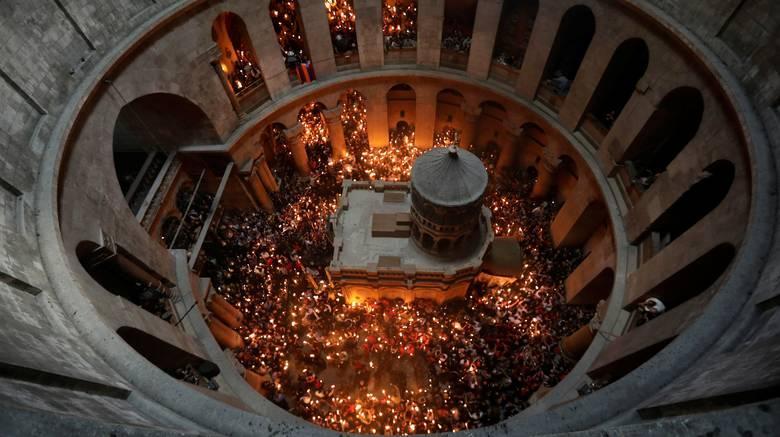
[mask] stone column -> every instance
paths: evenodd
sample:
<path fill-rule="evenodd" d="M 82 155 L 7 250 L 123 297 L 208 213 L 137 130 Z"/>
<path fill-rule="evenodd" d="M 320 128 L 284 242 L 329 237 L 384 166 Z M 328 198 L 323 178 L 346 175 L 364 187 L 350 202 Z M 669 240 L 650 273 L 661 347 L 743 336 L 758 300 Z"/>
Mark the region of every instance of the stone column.
<path fill-rule="evenodd" d="M 544 154 L 543 158 L 537 166 L 537 171 L 538 175 L 530 196 L 533 199 L 543 199 L 547 197 L 555 183 L 555 176 L 560 160 L 556 157 L 552 155 L 549 148 L 543 149 Z"/>
<path fill-rule="evenodd" d="M 604 232 L 591 249 L 585 258 L 565 280 L 566 300 L 569 305 L 596 304 L 599 300 L 609 298 L 614 280 L 614 273 L 610 274 L 610 270 L 614 271 L 615 264 L 614 245 L 610 232 Z"/>
<path fill-rule="evenodd" d="M 235 331 L 227 326 L 218 319 L 214 317 L 208 317 L 206 321 L 210 330 L 221 347 L 225 349 L 236 350 L 242 349 L 244 346 L 243 338 Z"/>
<path fill-rule="evenodd" d="M 433 146 L 437 104 L 437 89 L 432 85 L 427 85 L 416 88 L 416 108 L 415 131 L 415 144 L 421 148 L 429 148 Z"/>
<path fill-rule="evenodd" d="M 523 139 L 523 129 L 516 126 L 510 125 L 505 127 L 505 132 L 509 141 L 501 145 L 501 150 L 500 150 L 496 165 L 496 172 L 499 179 L 516 165 L 518 151 L 522 145 Z"/>
<path fill-rule="evenodd" d="M 418 2 L 417 44 L 417 64 L 428 67 L 438 68 L 440 61 L 444 14 L 445 0 L 426 0 Z"/>
<path fill-rule="evenodd" d="M 468 62 L 467 73 L 470 77 L 481 80 L 486 80 L 488 77 L 493 55 L 495 40 L 499 25 L 504 0 L 478 0 L 471 45 Z"/>
<path fill-rule="evenodd" d="M 552 49 L 559 28 L 559 24 L 566 9 L 566 4 L 562 2 L 541 2 L 532 30 L 515 89 L 518 95 L 528 100 L 533 100 L 544 75 L 544 71 Z"/>
<path fill-rule="evenodd" d="M 295 166 L 300 176 L 308 176 L 310 173 L 310 167 L 306 147 L 302 139 L 303 128 L 300 123 L 293 127 L 285 130 L 285 134 L 288 139 L 289 146 L 294 159 Z"/>
<path fill-rule="evenodd" d="M 572 194 L 554 218 L 550 229 L 553 241 L 555 247 L 574 247 L 579 246 L 586 242 L 593 232 L 607 217 L 606 209 L 602 203 L 598 201 L 593 190 L 584 180 L 580 179 Z"/>
<path fill-rule="evenodd" d="M 207 308 L 218 318 L 232 329 L 238 329 L 241 325 L 244 316 L 242 312 L 237 309 L 222 297 L 216 293 L 211 293 L 206 303 Z"/>
<path fill-rule="evenodd" d="M 247 181 L 254 197 L 262 207 L 262 208 L 268 212 L 273 212 L 274 209 L 272 200 L 261 179 L 257 168 L 253 168 L 247 179 Z"/>
<path fill-rule="evenodd" d="M 256 164 L 259 177 L 266 189 L 271 192 L 279 192 L 279 187 L 273 173 L 269 167 L 267 161 L 263 156 Z"/>
<path fill-rule="evenodd" d="M 341 116 L 342 108 L 340 104 L 332 109 L 323 111 L 328 127 L 333 156 L 332 157 L 334 162 L 340 161 L 342 159 L 346 156 L 346 144 L 344 131 L 340 116 Z"/>
<path fill-rule="evenodd" d="M 570 89 L 559 111 L 559 119 L 561 124 L 571 131 L 577 129 L 586 113 L 591 100 L 607 68 L 613 54 L 620 40 L 616 41 L 612 35 L 607 35 L 603 32 L 596 32 L 573 81 Z"/>
<path fill-rule="evenodd" d="M 259 65 L 269 93 L 272 99 L 287 91 L 291 86 L 287 71 L 268 10 L 267 2 L 255 2 L 254 6 L 244 12 L 240 8 L 234 12 L 244 17 L 247 30 L 254 47 Z M 265 8 L 260 6 L 265 3 Z M 254 17 L 248 20 L 247 17 Z"/>
<path fill-rule="evenodd" d="M 578 361 L 584 354 L 592 342 L 600 327 L 603 318 L 606 312 L 606 302 L 603 300 L 598 303 L 596 313 L 588 324 L 584 325 L 570 335 L 562 339 L 559 343 L 560 350 L 563 357 L 570 361 Z"/>
<path fill-rule="evenodd" d="M 322 1 L 299 1 L 301 16 L 308 46 L 316 76 L 321 79 L 325 78 L 337 72 L 334 52 L 327 15 L 327 11 Z"/>
<path fill-rule="evenodd" d="M 654 100 L 655 95 L 634 93 L 608 133 L 597 153 L 602 168 L 606 174 L 613 176 L 617 173 L 618 163 L 622 163 L 627 151 L 638 140 L 643 129 L 655 112 L 660 102 Z M 641 87 L 645 79 L 641 79 L 637 86 Z"/>
<path fill-rule="evenodd" d="M 370 147 L 383 147 L 389 144 L 388 112 L 387 91 L 383 85 L 375 85 L 361 90 L 366 98 L 367 120 L 367 131 Z"/>
<path fill-rule="evenodd" d="M 481 113 L 481 107 L 475 107 L 463 103 L 462 108 L 464 115 L 464 122 L 461 134 L 460 145 L 461 148 L 468 149 L 472 146 L 474 146 L 477 138 L 478 128 L 478 123 Z"/>
<path fill-rule="evenodd" d="M 354 5 L 356 16 L 356 28 L 358 51 L 361 69 L 378 68 L 384 66 L 384 49 L 382 27 L 382 0 L 354 0 Z"/>

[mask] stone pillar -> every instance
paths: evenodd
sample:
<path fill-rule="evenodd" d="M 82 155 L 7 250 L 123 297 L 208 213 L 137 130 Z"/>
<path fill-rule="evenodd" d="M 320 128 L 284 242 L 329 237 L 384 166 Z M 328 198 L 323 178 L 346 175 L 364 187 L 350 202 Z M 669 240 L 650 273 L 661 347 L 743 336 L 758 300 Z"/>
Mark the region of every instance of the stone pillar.
<path fill-rule="evenodd" d="M 306 147 L 303 141 L 302 132 L 303 134 L 303 126 L 299 123 L 293 127 L 285 130 L 285 134 L 288 139 L 288 143 L 293 156 L 296 169 L 300 176 L 308 176 L 310 173 L 310 167 Z"/>
<path fill-rule="evenodd" d="M 487 80 L 492 62 L 495 40 L 499 25 L 504 0 L 479 0 L 477 6 L 471 45 L 468 62 L 467 73 L 470 77 L 481 80 Z"/>
<path fill-rule="evenodd" d="M 333 74 L 337 71 L 327 15 L 327 11 L 323 1 L 299 1 L 300 11 L 308 47 L 315 73 L 318 78 L 323 79 Z"/>
<path fill-rule="evenodd" d="M 241 9 L 234 11 L 244 17 L 246 27 L 253 44 L 259 65 L 269 93 L 273 100 L 291 88 L 289 77 L 287 71 L 268 10 L 267 2 L 256 2 L 252 9 L 242 13 Z M 260 5 L 266 4 L 265 9 Z M 247 17 L 254 17 L 248 20 Z"/>
<path fill-rule="evenodd" d="M 618 166 L 625 158 L 626 153 L 633 144 L 637 141 L 642 130 L 654 113 L 658 104 L 650 94 L 641 94 L 635 93 L 631 98 L 609 131 L 597 153 L 599 161 L 605 174 L 613 176 L 617 173 Z M 639 81 L 638 87 L 642 86 L 643 79 Z"/>
<path fill-rule="evenodd" d="M 603 300 L 598 303 L 596 313 L 588 324 L 584 325 L 570 335 L 562 339 L 559 343 L 561 354 L 567 360 L 576 362 L 583 356 L 595 337 L 596 332 L 600 329 L 601 322 L 606 312 L 606 302 Z"/>
<path fill-rule="evenodd" d="M 500 178 L 504 174 L 510 171 L 516 165 L 517 159 L 517 153 L 521 146 L 522 146 L 523 138 L 522 128 L 514 126 L 506 126 L 505 131 L 506 135 L 509 140 L 501 145 L 501 150 L 500 150 L 496 165 L 496 176 Z"/>
<path fill-rule="evenodd" d="M 468 149 L 475 144 L 479 127 L 478 124 L 481 113 L 481 107 L 474 107 L 464 103 L 462 106 L 464 117 L 464 122 L 461 134 L 460 145 L 461 148 Z"/>
<path fill-rule="evenodd" d="M 544 199 L 549 195 L 555 183 L 555 176 L 560 160 L 556 157 L 551 155 L 550 149 L 546 148 L 544 150 L 544 156 L 537 167 L 536 166 L 538 175 L 530 196 L 533 199 Z"/>
<path fill-rule="evenodd" d="M 585 115 L 591 100 L 606 70 L 612 55 L 621 41 L 615 39 L 612 35 L 608 35 L 603 32 L 596 32 L 572 83 L 571 88 L 560 109 L 559 118 L 562 125 L 571 131 L 576 130 Z"/>
<path fill-rule="evenodd" d="M 553 241 L 555 247 L 573 247 L 580 246 L 585 243 L 595 230 L 607 217 L 606 209 L 602 203 L 598 201 L 592 188 L 581 178 L 570 197 L 559 211 L 551 224 L 551 233 Z"/>
<path fill-rule="evenodd" d="M 415 131 L 415 144 L 421 148 L 429 148 L 433 146 L 437 104 L 437 90 L 432 86 L 422 86 L 415 89 L 416 93 L 416 108 Z"/>
<path fill-rule="evenodd" d="M 610 274 L 610 270 L 614 271 L 615 264 L 614 245 L 610 232 L 605 232 L 592 248 L 585 258 L 565 280 L 566 300 L 568 304 L 580 305 L 585 304 L 596 304 L 599 300 L 608 298 L 614 281 L 614 273 Z"/>
<path fill-rule="evenodd" d="M 388 112 L 387 91 L 383 85 L 376 85 L 360 90 L 366 98 L 367 120 L 367 131 L 370 147 L 383 147 L 389 144 Z"/>
<path fill-rule="evenodd" d="M 208 317 L 206 320 L 210 330 L 220 346 L 225 349 L 238 350 L 244 348 L 244 342 L 242 337 L 237 332 L 230 328 L 215 317 Z"/>
<path fill-rule="evenodd" d="M 332 109 L 323 111 L 328 127 L 333 156 L 332 157 L 334 162 L 338 162 L 345 157 L 347 152 L 345 136 L 341 119 L 342 106 L 340 104 Z"/>
<path fill-rule="evenodd" d="M 417 45 L 417 64 L 427 67 L 438 68 L 440 61 L 444 14 L 445 0 L 426 0 L 418 2 Z M 418 94 L 418 102 L 421 100 Z"/>
<path fill-rule="evenodd" d="M 240 327 L 243 320 L 243 313 L 233 306 L 222 297 L 215 293 L 211 293 L 206 303 L 207 308 L 221 321 L 233 329 L 237 329 Z"/>
<path fill-rule="evenodd" d="M 559 27 L 560 22 L 566 9 L 565 2 L 543 2 L 540 6 L 534 23 L 515 89 L 518 95 L 530 101 L 534 99 L 537 90 L 542 80 L 545 68 L 551 52 Z"/>
<path fill-rule="evenodd" d="M 356 16 L 356 31 L 359 57 L 361 69 L 379 68 L 384 65 L 384 48 L 382 28 L 382 0 L 354 0 L 354 5 Z"/>
<path fill-rule="evenodd" d="M 257 167 L 258 175 L 260 179 L 265 187 L 269 192 L 279 192 L 279 187 L 273 173 L 269 167 L 267 161 L 263 156 L 257 163 Z"/>
<path fill-rule="evenodd" d="M 247 181 L 254 197 L 262 207 L 265 210 L 270 213 L 274 211 L 272 200 L 268 192 L 259 175 L 259 172 L 257 168 L 253 168 L 247 179 Z"/>

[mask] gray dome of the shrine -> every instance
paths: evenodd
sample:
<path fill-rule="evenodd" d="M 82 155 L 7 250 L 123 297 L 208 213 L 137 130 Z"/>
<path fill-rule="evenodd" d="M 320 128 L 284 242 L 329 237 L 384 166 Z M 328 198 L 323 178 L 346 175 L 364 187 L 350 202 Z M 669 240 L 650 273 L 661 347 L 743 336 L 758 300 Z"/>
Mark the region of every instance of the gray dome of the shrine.
<path fill-rule="evenodd" d="M 466 150 L 455 146 L 447 148 L 434 148 L 417 158 L 413 166 L 411 174 L 411 181 L 413 189 L 423 198 L 437 205 L 448 206 L 468 205 L 478 200 L 484 193 L 487 187 L 488 179 L 487 171 L 480 159 L 472 153 Z"/>

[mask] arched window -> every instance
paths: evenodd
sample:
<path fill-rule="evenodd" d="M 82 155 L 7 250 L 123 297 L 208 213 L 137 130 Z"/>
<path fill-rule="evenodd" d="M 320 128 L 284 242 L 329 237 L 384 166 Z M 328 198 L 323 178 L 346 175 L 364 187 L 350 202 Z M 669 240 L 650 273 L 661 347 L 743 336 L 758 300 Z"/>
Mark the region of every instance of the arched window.
<path fill-rule="evenodd" d="M 590 100 L 582 129 L 590 138 L 595 146 L 598 146 L 614 123 L 633 94 L 638 82 L 645 73 L 649 62 L 649 52 L 646 44 L 642 39 L 633 38 L 623 42 L 615 51 Z"/>
<path fill-rule="evenodd" d="M 291 80 L 301 83 L 309 82 L 315 79 L 303 23 L 300 14 L 300 8 L 297 0 L 271 0 L 269 4 L 269 12 L 285 62 Z"/>
<path fill-rule="evenodd" d="M 209 118 L 197 105 L 184 97 L 165 93 L 155 93 L 140 97 L 124 105 L 120 111 L 115 124 L 113 135 L 113 150 L 114 164 L 121 189 L 133 213 L 138 214 L 150 192 L 158 178 L 164 177 L 164 171 L 170 167 L 170 161 L 177 148 L 190 145 L 221 144 L 221 140 Z"/>
<path fill-rule="evenodd" d="M 169 301 L 171 285 L 167 281 L 118 247 L 104 247 L 90 241 L 83 241 L 76 246 L 76 255 L 81 265 L 94 281 L 107 291 L 121 297 L 168 322 L 175 322 Z"/>
<path fill-rule="evenodd" d="M 441 65 L 446 67 L 465 70 L 467 66 L 477 6 L 477 0 L 445 0 L 444 22 L 443 24 L 441 48 Z"/>
<path fill-rule="evenodd" d="M 439 146 L 460 145 L 460 137 L 464 120 L 464 116 L 462 106 L 465 99 L 463 95 L 457 91 L 450 89 L 446 89 L 438 93 L 435 125 L 434 146 Z"/>
<path fill-rule="evenodd" d="M 493 101 L 485 101 L 480 104 L 480 115 L 478 121 L 479 130 L 476 136 L 475 145 L 478 151 L 490 143 L 500 143 L 505 130 L 504 123 L 507 118 L 507 112 L 503 105 Z"/>
<path fill-rule="evenodd" d="M 538 12 L 538 0 L 518 0 L 514 1 L 504 1 L 493 53 L 493 61 L 490 71 L 490 77 L 508 84 L 514 85 L 517 81 L 518 74 L 523 62 L 536 16 Z"/>
<path fill-rule="evenodd" d="M 356 28 L 356 17 L 353 0 L 324 0 L 329 24 L 331 37 L 337 66 L 347 68 L 353 66 L 359 65 Z"/>
<path fill-rule="evenodd" d="M 662 173 L 673 160 L 694 137 L 697 133 L 702 120 L 704 105 L 702 95 L 697 89 L 690 87 L 681 87 L 671 91 L 665 96 L 632 143 L 626 150 L 622 158 L 633 170 L 633 179 L 643 192 L 652 184 L 658 174 Z"/>
<path fill-rule="evenodd" d="M 578 5 L 569 9 L 563 16 L 545 67 L 542 84 L 538 93 L 539 99 L 553 109 L 557 111 L 560 107 L 564 98 L 568 93 L 592 40 L 595 30 L 595 17 L 588 6 Z"/>
<path fill-rule="evenodd" d="M 667 311 L 696 296 L 708 289 L 722 276 L 735 256 L 735 248 L 730 244 L 724 243 L 715 247 L 697 259 L 667 278 L 642 296 L 629 303 L 635 305 L 649 297 L 656 297 L 664 303 Z"/>
<path fill-rule="evenodd" d="M 224 12 L 217 16 L 212 26 L 212 38 L 217 44 L 220 49 L 220 55 L 218 66 L 234 95 L 241 97 L 245 96 L 253 89 L 263 84 L 263 79 L 256 55 L 244 21 L 237 15 L 231 12 Z M 267 99 L 267 90 L 264 95 Z"/>
<path fill-rule="evenodd" d="M 217 390 L 218 386 L 209 380 L 220 373 L 220 369 L 215 363 L 203 359 L 137 328 L 123 326 L 117 329 L 117 334 L 137 352 L 158 368 L 164 371 L 174 378 L 197 385 L 204 385 L 210 389 Z"/>
<path fill-rule="evenodd" d="M 385 50 L 385 62 L 389 64 L 406 63 L 412 64 L 416 63 L 417 29 L 417 0 L 383 0 L 383 30 Z"/>
<path fill-rule="evenodd" d="M 735 168 L 733 163 L 725 160 L 718 160 L 706 167 L 702 173 L 701 178 L 684 193 L 651 225 L 647 232 L 657 233 L 661 249 L 666 246 L 692 227 L 716 208 L 728 194 L 735 177 Z"/>
<path fill-rule="evenodd" d="M 407 84 L 397 84 L 388 90 L 387 97 L 388 126 L 390 126 L 390 140 L 391 144 L 399 144 L 400 139 L 414 132 L 414 126 L 416 111 L 416 94 L 413 88 Z M 404 127 L 409 130 L 398 130 L 399 122 L 405 122 Z"/>

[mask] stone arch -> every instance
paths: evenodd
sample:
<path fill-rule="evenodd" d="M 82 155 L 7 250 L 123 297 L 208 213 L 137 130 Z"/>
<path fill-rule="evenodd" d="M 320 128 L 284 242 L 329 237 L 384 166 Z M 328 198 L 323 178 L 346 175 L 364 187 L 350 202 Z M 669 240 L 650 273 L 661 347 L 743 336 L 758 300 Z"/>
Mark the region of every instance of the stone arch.
<path fill-rule="evenodd" d="M 189 366 L 200 375 L 207 378 L 216 377 L 221 371 L 215 363 L 204 359 L 171 344 L 155 336 L 137 328 L 126 326 L 121 326 L 115 332 L 138 353 L 161 370 L 178 379 L 183 379 L 177 372 Z"/>
<path fill-rule="evenodd" d="M 418 27 L 417 0 L 382 0 L 383 28 L 382 26 L 385 43 L 385 50 L 397 50 L 405 48 L 413 48 L 416 46 Z"/>
<path fill-rule="evenodd" d="M 478 0 L 445 0 L 444 9 L 444 16 L 442 29 L 441 56 L 440 62 L 442 66 L 464 70 L 467 66 L 477 7 Z"/>
<path fill-rule="evenodd" d="M 187 98 L 168 93 L 152 93 L 136 98 L 121 108 L 114 125 L 112 145 L 115 171 L 122 193 L 134 215 L 139 210 L 153 183 L 165 166 L 168 159 L 181 147 L 195 145 L 221 144 L 221 140 L 212 122 L 202 109 Z"/>
<path fill-rule="evenodd" d="M 595 34 L 596 24 L 594 14 L 588 6 L 582 5 L 576 5 L 567 10 L 560 22 L 553 45 L 551 49 L 545 65 L 539 97 L 555 110 L 559 108 L 564 97 L 568 94 L 571 84 L 574 80 Z"/>
<path fill-rule="evenodd" d="M 539 7 L 539 0 L 527 0 L 523 1 L 504 1 L 493 51 L 493 61 L 510 68 L 517 69 L 521 67 L 528 45 Z"/>
<path fill-rule="evenodd" d="M 437 95 L 436 106 L 436 116 L 434 128 L 436 143 L 440 145 L 459 144 L 460 140 L 460 134 L 463 128 L 464 122 L 464 118 L 463 105 L 466 99 L 461 93 L 456 90 L 448 88 L 440 91 Z"/>
<path fill-rule="evenodd" d="M 337 67 L 343 67 L 359 65 L 359 55 L 356 25 L 356 16 L 354 4 L 354 0 L 345 0 L 342 4 L 343 9 L 338 8 L 339 2 L 325 2 L 332 46 Z"/>
<path fill-rule="evenodd" d="M 314 79 L 314 71 L 311 65 L 311 57 L 302 18 L 300 14 L 300 6 L 298 0 L 270 0 L 269 5 L 269 13 L 277 38 L 277 42 L 285 60 L 285 64 L 291 79 L 306 83 Z"/>
<path fill-rule="evenodd" d="M 664 96 L 657 108 L 646 122 L 635 139 L 628 147 L 624 153 L 621 161 L 630 161 L 637 177 L 651 178 L 650 184 L 646 184 L 645 189 L 649 187 L 656 175 L 665 171 L 667 167 L 696 135 L 702 121 L 704 109 L 704 102 L 701 92 L 696 88 L 685 86 L 674 89 Z"/>
<path fill-rule="evenodd" d="M 75 250 L 78 261 L 91 278 L 105 290 L 110 293 L 119 296 L 161 318 L 161 313 L 155 311 L 156 307 L 153 299 L 162 297 L 167 293 L 167 289 L 172 285 L 158 274 L 142 264 L 117 245 L 110 245 L 102 246 L 92 241 L 85 240 L 78 243 Z"/>
<path fill-rule="evenodd" d="M 728 194 L 734 182 L 736 169 L 732 162 L 725 160 L 718 160 L 704 168 L 700 179 L 676 200 L 649 228 L 646 232 L 655 232 L 659 234 L 662 247 L 666 246 L 690 229 L 721 204 Z"/>
<path fill-rule="evenodd" d="M 478 132 L 476 136 L 475 145 L 480 148 L 486 147 L 490 143 L 500 143 L 502 139 L 505 130 L 504 123 L 507 119 L 507 112 L 504 106 L 497 102 L 490 100 L 480 102 L 480 115 L 478 121 Z"/>
<path fill-rule="evenodd" d="M 212 23 L 212 39 L 220 49 L 220 56 L 218 64 L 234 94 L 240 94 L 263 81 L 262 71 L 259 66 L 256 53 L 244 20 L 237 14 L 227 11 L 219 14 Z"/>
<path fill-rule="evenodd" d="M 413 87 L 406 83 L 399 83 L 389 88 L 386 95 L 387 102 L 388 126 L 397 126 L 400 121 L 405 121 L 410 127 L 414 127 L 416 116 L 416 93 Z M 391 128 L 391 143 L 394 136 L 394 132 Z"/>
<path fill-rule="evenodd" d="M 736 253 L 735 247 L 729 243 L 722 243 L 715 246 L 701 256 L 661 282 L 646 293 L 642 297 L 630 303 L 634 305 L 649 297 L 654 297 L 660 299 L 666 307 L 667 311 L 696 296 L 710 288 L 727 270 Z"/>
<path fill-rule="evenodd" d="M 649 50 L 645 41 L 640 38 L 631 38 L 621 43 L 614 52 L 590 99 L 585 117 L 588 121 L 592 121 L 599 132 L 599 136 L 593 139 L 599 144 L 614 123 L 633 94 L 639 81 L 644 75 L 649 64 Z"/>

